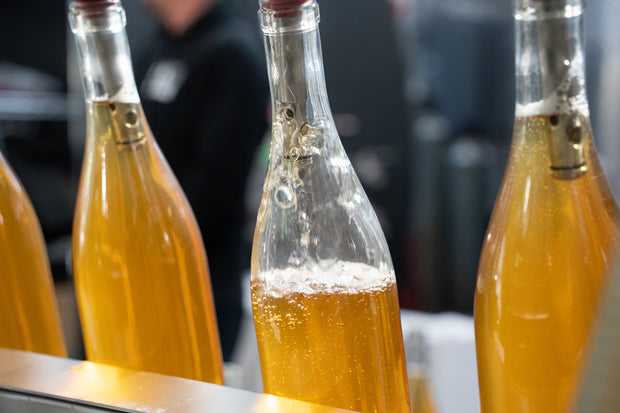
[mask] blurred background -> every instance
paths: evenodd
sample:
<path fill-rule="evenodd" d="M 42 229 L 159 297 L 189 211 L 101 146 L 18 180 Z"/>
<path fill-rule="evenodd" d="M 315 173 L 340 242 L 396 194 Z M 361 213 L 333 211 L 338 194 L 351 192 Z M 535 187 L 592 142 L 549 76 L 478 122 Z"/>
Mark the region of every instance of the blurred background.
<path fill-rule="evenodd" d="M 391 250 L 397 274 L 402 307 L 432 313 L 450 311 L 471 315 L 480 247 L 502 177 L 511 138 L 514 103 L 514 55 L 512 14 L 509 0 L 374 0 L 322 0 L 320 26 L 328 92 L 340 136 L 382 223 Z M 71 224 L 85 135 L 83 97 L 72 37 L 67 28 L 66 9 L 56 0 L 25 0 L 0 4 L 0 25 L 6 34 L 0 37 L 0 148 L 16 171 L 30 195 L 43 227 L 66 326 L 71 357 L 83 357 L 72 289 L 70 255 Z M 598 151 L 609 181 L 616 194 L 620 191 L 620 67 L 620 4 L 614 0 L 588 1 L 586 18 L 587 80 L 593 127 Z M 138 63 L 157 24 L 139 1 L 125 0 L 129 40 L 134 60 Z M 249 249 L 268 156 L 268 135 L 256 154 L 246 194 L 245 250 Z M 255 0 L 225 0 L 237 2 L 259 38 Z"/>

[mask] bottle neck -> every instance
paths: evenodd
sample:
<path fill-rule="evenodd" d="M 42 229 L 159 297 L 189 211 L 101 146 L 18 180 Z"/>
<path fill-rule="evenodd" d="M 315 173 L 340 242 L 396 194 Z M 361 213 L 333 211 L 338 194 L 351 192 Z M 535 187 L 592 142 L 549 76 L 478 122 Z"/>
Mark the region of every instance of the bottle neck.
<path fill-rule="evenodd" d="M 274 0 L 262 0 L 259 13 L 261 26 L 264 36 L 271 92 L 274 124 L 283 114 L 284 119 L 293 120 L 301 128 L 305 125 L 318 127 L 332 118 L 327 96 L 318 26 L 319 18 L 318 4 L 314 1 L 290 1 L 293 5 L 287 8 L 274 7 Z"/>
<path fill-rule="evenodd" d="M 97 2 L 87 2 L 75 1 L 70 5 L 69 14 L 70 25 L 75 37 L 86 100 L 99 103 L 104 101 L 130 103 L 139 103 L 139 97 L 133 73 L 125 26 L 126 22 L 124 10 L 117 1 Z"/>
<path fill-rule="evenodd" d="M 567 114 L 576 112 L 585 116 L 589 115 L 585 88 L 583 34 L 583 0 L 514 0 L 515 30 L 517 116 Z"/>
<path fill-rule="evenodd" d="M 574 179 L 585 175 L 590 167 L 587 162 L 588 150 L 591 141 L 588 104 L 586 95 L 583 35 L 583 0 L 515 0 L 516 82 L 516 91 L 517 101 L 515 114 L 517 118 L 532 118 L 537 117 L 544 122 L 545 134 L 538 134 L 531 132 L 522 134 L 515 132 L 516 137 L 534 143 L 534 140 L 545 139 L 544 144 L 548 147 L 550 168 L 553 177 L 559 179 Z"/>

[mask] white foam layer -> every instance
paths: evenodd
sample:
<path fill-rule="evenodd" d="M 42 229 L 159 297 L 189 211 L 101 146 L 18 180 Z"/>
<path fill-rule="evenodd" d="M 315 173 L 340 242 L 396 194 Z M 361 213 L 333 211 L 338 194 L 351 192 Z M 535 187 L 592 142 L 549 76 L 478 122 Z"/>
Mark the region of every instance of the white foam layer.
<path fill-rule="evenodd" d="M 516 117 L 529 117 L 539 115 L 553 115 L 570 114 L 576 112 L 586 115 L 588 114 L 588 104 L 585 91 L 584 76 L 579 68 L 580 64 L 574 64 L 569 66 L 565 77 L 556 90 L 551 95 L 540 101 L 516 105 Z M 574 96 L 569 96 L 571 89 L 577 81 L 579 93 Z"/>
<path fill-rule="evenodd" d="M 579 95 L 565 100 L 551 97 L 544 100 L 523 105 L 519 104 L 516 105 L 516 117 L 529 117 L 539 115 L 555 115 L 568 114 L 578 112 L 584 115 L 588 115 L 588 107 L 587 100 L 584 92 Z"/>
<path fill-rule="evenodd" d="M 293 293 L 313 294 L 320 293 L 331 293 L 350 294 L 362 291 L 376 291 L 384 289 L 395 283 L 394 273 L 388 272 L 383 272 L 376 268 L 362 263 L 335 261 L 325 261 L 316 266 L 311 267 L 289 268 L 276 270 L 260 273 L 259 277 L 263 282 L 265 293 L 273 297 L 280 297 Z"/>

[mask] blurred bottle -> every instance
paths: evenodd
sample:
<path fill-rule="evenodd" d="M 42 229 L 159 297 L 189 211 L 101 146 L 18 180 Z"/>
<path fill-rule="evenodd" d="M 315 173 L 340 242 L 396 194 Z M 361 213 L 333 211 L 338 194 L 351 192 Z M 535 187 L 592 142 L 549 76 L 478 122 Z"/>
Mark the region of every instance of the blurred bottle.
<path fill-rule="evenodd" d="M 414 331 L 407 337 L 405 350 L 406 352 L 408 379 L 412 413 L 437 413 L 431 390 L 429 383 L 428 372 L 429 365 L 428 354 L 428 346 L 424 335 L 418 331 Z"/>
<path fill-rule="evenodd" d="M 255 231 L 252 258 L 252 299 L 264 387 L 267 393 L 363 412 L 410 412 L 409 398 L 398 301 L 394 271 L 385 239 L 376 216 L 344 151 L 335 127 L 327 98 L 318 30 L 318 4 L 309 0 L 261 0 L 260 5 L 261 24 L 264 33 L 272 95 L 273 125 L 270 159 Z"/>
<path fill-rule="evenodd" d="M 447 268 L 441 284 L 449 295 L 452 309 L 468 314 L 473 314 L 473 303 L 480 250 L 498 189 L 501 182 L 501 175 L 504 165 L 494 165 L 498 155 L 489 139 L 484 136 L 471 134 L 459 137 L 452 141 L 446 151 L 442 172 L 444 176 L 444 189 L 442 195 L 442 205 L 443 219 L 447 235 L 445 241 L 441 246 L 442 256 Z"/>
<path fill-rule="evenodd" d="M 580 381 L 580 389 L 575 408 L 572 412 L 577 413 L 617 413 L 620 405 L 620 369 L 617 368 L 620 364 L 620 333 L 618 329 L 620 322 L 620 267 L 617 260 L 610 282 L 609 288 L 605 295 L 605 300 L 601 310 L 588 354 L 586 367 Z"/>
<path fill-rule="evenodd" d="M 0 263 L 2 269 L 0 275 L 0 347 L 44 353 L 63 357 L 67 355 L 45 242 L 37 217 L 29 199 L 17 177 L 0 152 Z"/>
<path fill-rule="evenodd" d="M 198 226 L 186 198 L 159 149 L 144 117 L 133 75 L 125 29 L 125 14 L 117 0 L 83 1 L 72 2 L 69 15 L 78 48 L 87 104 L 87 141 L 75 215 L 73 239 L 73 266 L 87 357 L 92 361 L 223 384 L 221 355 L 206 256 Z"/>
<path fill-rule="evenodd" d="M 475 321 L 482 413 L 512 412 L 545 413 L 567 412 L 574 397 L 592 324 L 611 263 L 616 252 L 618 210 L 600 166 L 592 139 L 585 88 L 582 34 L 583 1 L 579 0 L 519 0 L 515 2 L 517 103 L 513 140 L 506 172 L 488 229 L 480 260 L 475 305 Z"/>
<path fill-rule="evenodd" d="M 451 131 L 448 120 L 442 116 L 432 112 L 422 112 L 414 121 L 412 126 L 411 175 L 411 198 L 416 201 L 411 203 L 410 216 L 412 241 L 409 258 L 417 294 L 418 308 L 422 308 L 426 311 L 441 311 L 448 307 L 449 299 L 446 287 L 450 281 L 448 274 L 450 261 L 446 259 L 446 250 L 447 236 L 443 217 L 446 204 L 443 199 L 442 189 L 445 181 L 444 160 L 450 146 Z"/>

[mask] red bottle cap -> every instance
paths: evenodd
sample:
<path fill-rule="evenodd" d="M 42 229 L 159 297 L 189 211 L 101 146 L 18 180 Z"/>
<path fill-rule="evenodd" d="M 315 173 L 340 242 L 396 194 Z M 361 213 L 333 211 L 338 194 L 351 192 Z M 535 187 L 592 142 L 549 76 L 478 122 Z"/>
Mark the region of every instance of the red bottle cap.
<path fill-rule="evenodd" d="M 77 9 L 81 10 L 94 11 L 105 9 L 105 8 L 118 5 L 119 0 L 74 0 L 74 5 Z"/>
<path fill-rule="evenodd" d="M 311 0 L 267 0 L 262 3 L 262 6 L 267 9 L 273 10 L 275 13 L 275 17 L 279 18 L 288 17 L 293 17 L 297 16 L 301 14 L 298 7 Z"/>

